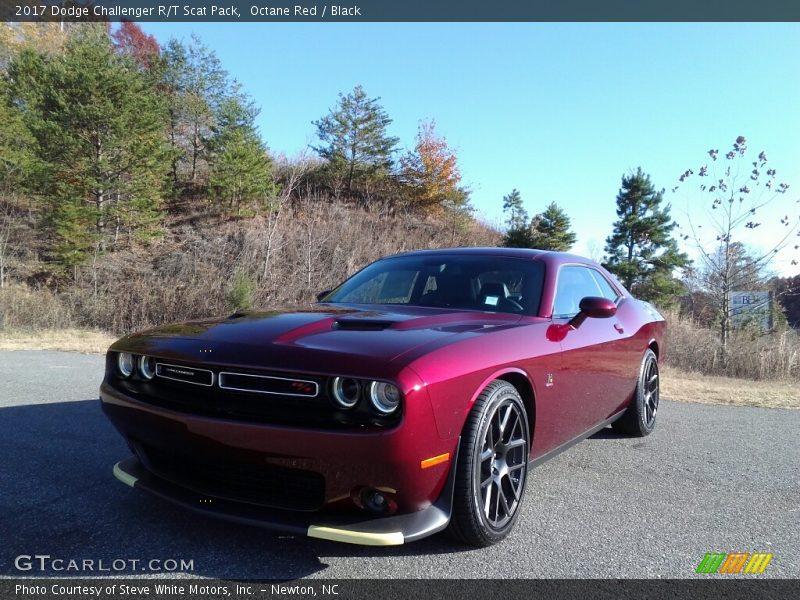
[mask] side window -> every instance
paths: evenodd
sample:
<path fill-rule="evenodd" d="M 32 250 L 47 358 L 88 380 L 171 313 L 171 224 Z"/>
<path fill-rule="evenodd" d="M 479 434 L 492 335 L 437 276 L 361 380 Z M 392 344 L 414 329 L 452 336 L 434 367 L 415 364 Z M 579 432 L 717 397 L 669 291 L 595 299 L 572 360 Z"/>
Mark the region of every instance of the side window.
<path fill-rule="evenodd" d="M 586 296 L 598 296 L 601 292 L 597 282 L 592 274 L 592 270 L 586 267 L 574 265 L 563 266 L 559 271 L 553 313 L 553 317 L 570 317 L 578 314 L 580 301 Z"/>
<path fill-rule="evenodd" d="M 600 289 L 602 297 L 612 300 L 615 300 L 620 296 L 603 275 L 599 272 L 591 268 L 590 272 Z"/>

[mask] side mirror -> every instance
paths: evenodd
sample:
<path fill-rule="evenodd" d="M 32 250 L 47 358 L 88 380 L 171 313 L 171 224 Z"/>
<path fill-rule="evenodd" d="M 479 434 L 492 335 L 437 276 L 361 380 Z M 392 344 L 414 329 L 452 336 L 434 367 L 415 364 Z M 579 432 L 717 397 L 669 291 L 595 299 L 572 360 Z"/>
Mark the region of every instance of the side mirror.
<path fill-rule="evenodd" d="M 579 304 L 580 311 L 569 323 L 574 329 L 578 328 L 586 318 L 608 318 L 613 317 L 616 313 L 617 307 L 613 300 L 601 297 L 593 297 L 589 296 L 582 299 Z"/>
<path fill-rule="evenodd" d="M 579 304 L 580 311 L 588 317 L 595 318 L 609 318 L 615 315 L 617 307 L 613 300 L 601 297 L 584 297 Z"/>
<path fill-rule="evenodd" d="M 332 291 L 332 290 L 328 289 L 330 290 L 325 290 L 321 292 L 319 292 L 316 296 L 318 302 L 320 301 Z"/>

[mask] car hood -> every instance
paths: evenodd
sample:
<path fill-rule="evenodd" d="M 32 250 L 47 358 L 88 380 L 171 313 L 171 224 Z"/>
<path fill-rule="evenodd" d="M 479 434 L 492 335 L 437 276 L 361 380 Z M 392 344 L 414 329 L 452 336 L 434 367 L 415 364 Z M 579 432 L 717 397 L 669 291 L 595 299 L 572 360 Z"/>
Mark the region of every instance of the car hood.
<path fill-rule="evenodd" d="M 418 356 L 422 351 L 427 351 L 458 340 L 517 325 L 523 317 L 519 315 L 473 311 L 459 311 L 418 307 L 350 306 L 319 304 L 308 308 L 265 311 L 238 312 L 226 317 L 169 325 L 130 335 L 116 342 L 111 349 L 122 350 L 191 362 L 205 362 L 227 365 L 280 368 L 324 372 L 335 366 L 338 372 L 356 372 L 369 367 Z"/>

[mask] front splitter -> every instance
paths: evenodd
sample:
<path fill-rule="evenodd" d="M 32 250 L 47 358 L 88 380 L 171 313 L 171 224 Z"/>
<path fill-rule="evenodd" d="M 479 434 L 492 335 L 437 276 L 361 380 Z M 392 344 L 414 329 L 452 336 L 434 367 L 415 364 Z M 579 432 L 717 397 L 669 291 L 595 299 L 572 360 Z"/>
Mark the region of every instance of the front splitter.
<path fill-rule="evenodd" d="M 155 476 L 144 467 L 135 456 L 116 463 L 113 468 L 113 474 L 119 480 L 129 486 L 146 492 L 203 515 L 291 534 L 360 545 L 383 546 L 399 545 L 429 536 L 446 528 L 450 521 L 457 454 L 452 463 L 446 484 L 438 500 L 426 509 L 412 513 L 365 519 L 356 517 L 323 516 L 319 513 L 305 513 L 269 508 L 207 496 Z"/>

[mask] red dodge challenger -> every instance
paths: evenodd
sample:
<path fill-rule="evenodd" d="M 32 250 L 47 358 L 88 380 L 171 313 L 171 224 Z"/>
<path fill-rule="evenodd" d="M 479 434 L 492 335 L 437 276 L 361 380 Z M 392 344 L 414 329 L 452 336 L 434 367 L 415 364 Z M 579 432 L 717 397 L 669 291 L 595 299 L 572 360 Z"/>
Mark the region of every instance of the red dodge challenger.
<path fill-rule="evenodd" d="M 357 544 L 392 545 L 413 541 L 446 529 L 462 542 L 483 547 L 506 538 L 519 515 L 529 469 L 608 425 L 633 436 L 645 436 L 654 429 L 659 399 L 659 362 L 664 356 L 664 319 L 650 304 L 637 300 L 598 264 L 574 255 L 522 249 L 471 248 L 411 252 L 381 259 L 319 297 L 318 304 L 297 310 L 238 312 L 226 317 L 172 325 L 126 336 L 111 346 L 100 394 L 105 413 L 125 439 L 134 455 L 114 465 L 114 475 L 125 483 L 201 513 L 296 534 Z"/>

